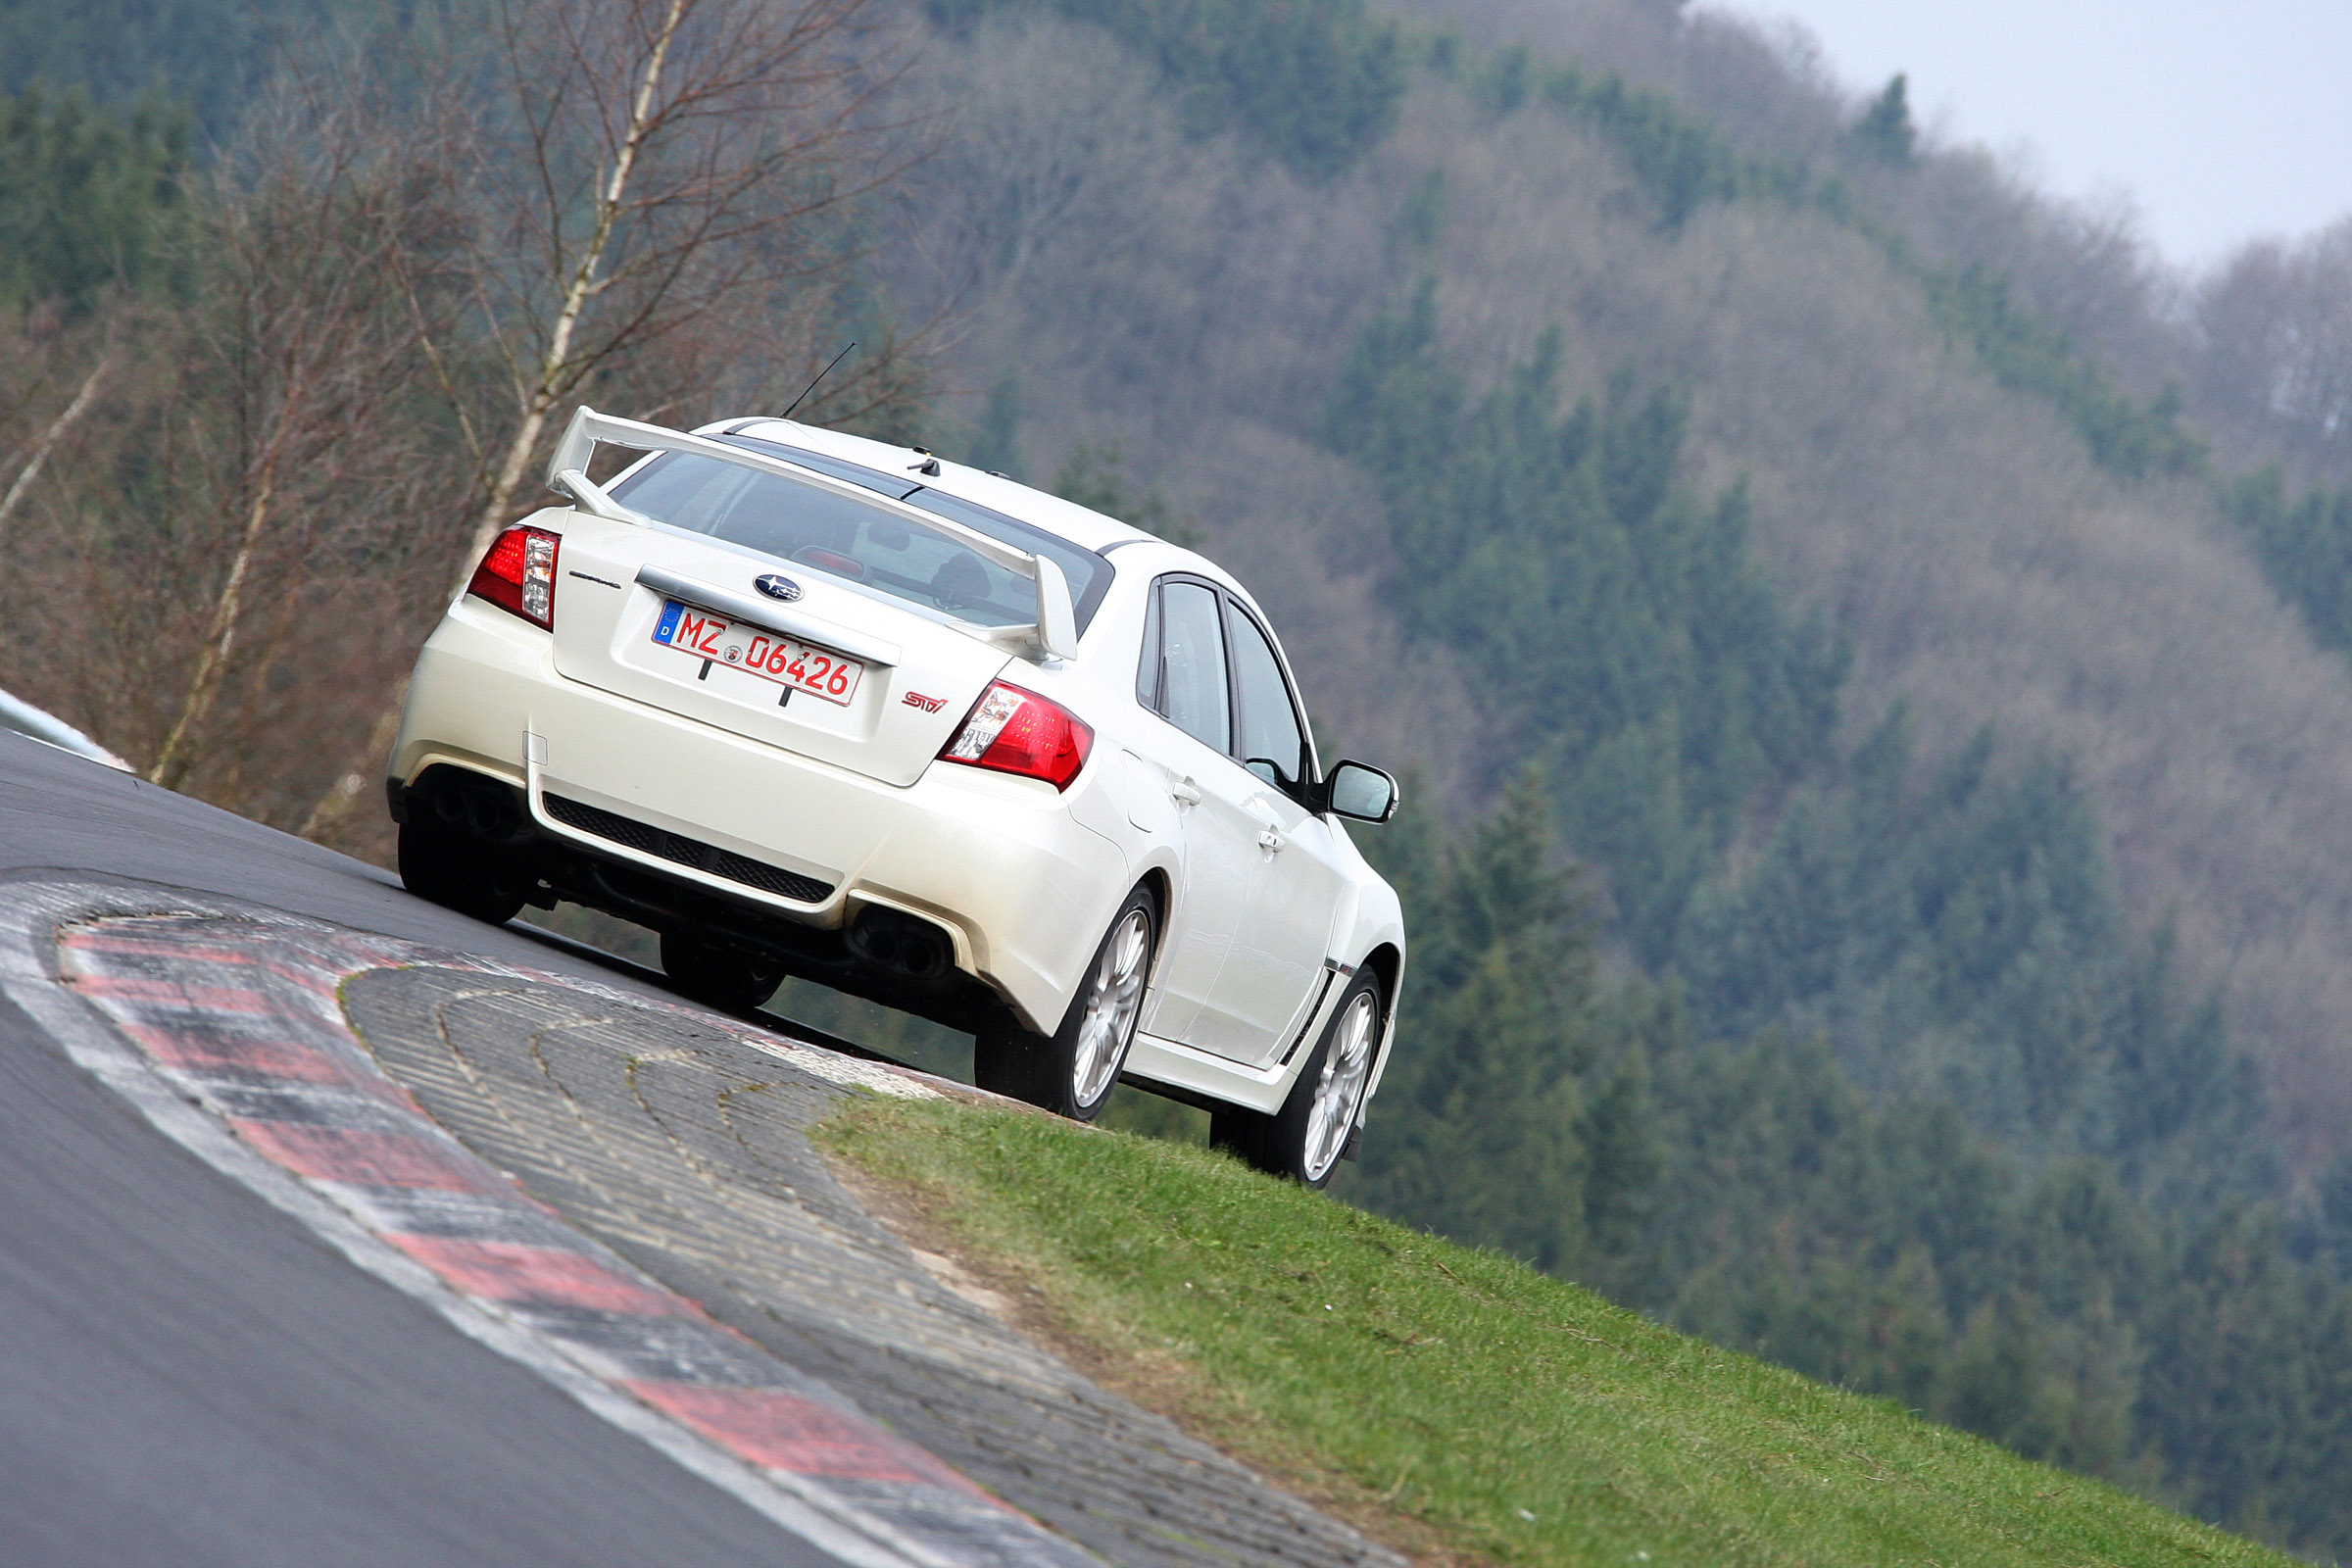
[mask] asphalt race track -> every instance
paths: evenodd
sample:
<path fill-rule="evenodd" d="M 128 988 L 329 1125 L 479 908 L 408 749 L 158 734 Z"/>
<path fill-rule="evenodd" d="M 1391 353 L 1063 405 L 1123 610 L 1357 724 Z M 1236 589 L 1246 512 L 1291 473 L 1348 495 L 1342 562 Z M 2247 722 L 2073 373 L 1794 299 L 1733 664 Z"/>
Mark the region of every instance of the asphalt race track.
<path fill-rule="evenodd" d="M 835 1183 L 801 1132 L 855 1085 L 921 1095 L 947 1090 L 682 1005 L 633 972 L 514 929 L 495 930 L 413 899 L 387 874 L 9 733 L 0 734 L 0 1561 L 4 1563 L 822 1563 L 937 1568 L 1396 1564 L 1397 1559 L 1071 1371 L 936 1279 Z"/>
<path fill-rule="evenodd" d="M 817 1564 L 834 1560 L 592 1414 L 526 1369 L 467 1340 L 165 1140 L 54 1049 L 19 1010 L 0 1005 L 0 1559 L 12 1564 Z M 64 870 L 91 880 L 217 894 L 368 929 L 557 969 L 564 960 L 522 935 L 496 932 L 414 900 L 380 872 L 11 733 L 0 733 L 0 877 L 18 883 Z"/>

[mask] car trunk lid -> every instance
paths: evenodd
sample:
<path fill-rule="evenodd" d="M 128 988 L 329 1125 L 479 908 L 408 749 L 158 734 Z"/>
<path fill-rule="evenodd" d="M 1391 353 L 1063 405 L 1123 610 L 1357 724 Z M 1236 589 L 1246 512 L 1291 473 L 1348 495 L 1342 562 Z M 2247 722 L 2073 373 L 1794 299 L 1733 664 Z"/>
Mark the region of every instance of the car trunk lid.
<path fill-rule="evenodd" d="M 782 562 L 742 546 L 663 528 L 622 523 L 578 513 L 564 526 L 554 641 L 557 669 L 563 676 L 885 782 L 906 787 L 920 776 L 1010 656 L 984 638 L 797 562 Z"/>

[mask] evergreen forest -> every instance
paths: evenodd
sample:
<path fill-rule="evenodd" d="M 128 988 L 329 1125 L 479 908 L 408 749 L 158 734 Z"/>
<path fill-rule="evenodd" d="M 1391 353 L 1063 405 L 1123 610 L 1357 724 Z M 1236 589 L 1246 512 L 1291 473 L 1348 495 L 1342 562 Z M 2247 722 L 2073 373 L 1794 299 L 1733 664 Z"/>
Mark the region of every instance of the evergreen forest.
<path fill-rule="evenodd" d="M 362 855 L 386 854 L 368 806 L 379 719 L 479 518 L 527 504 L 499 480 L 502 448 L 544 455 L 530 409 L 580 401 L 684 423 L 787 404 L 845 341 L 861 345 L 803 416 L 930 446 L 1202 547 L 1258 590 L 1298 668 L 1324 749 L 1396 766 L 1408 808 L 1353 839 L 1401 891 L 1413 946 L 1394 1060 L 1338 1198 L 1574 1279 L 1682 1329 L 1900 1404 L 2323 1561 L 2352 1557 L 2352 220 L 2176 277 L 2116 218 L 2047 197 L 1984 153 L 1922 134 L 1899 77 L 1857 101 L 1752 28 L 1660 0 L 1579 0 L 1539 14 L 1496 0 L 946 0 L 848 8 L 837 96 L 771 122 L 803 126 L 773 210 L 717 213 L 742 252 L 634 273 L 560 351 L 530 269 L 586 241 L 597 152 L 524 172 L 556 199 L 539 237 L 514 229 L 534 186 L 490 175 L 560 110 L 487 111 L 475 3 L 0 4 L 0 677 L 180 789 Z M 131 561 L 194 607 L 130 653 L 75 645 L 60 625 L 121 625 Z M 1166 1136 L 1200 1136 L 1197 1115 L 1136 1096 L 1113 1116 Z M 671 214 L 631 243 L 674 261 Z"/>

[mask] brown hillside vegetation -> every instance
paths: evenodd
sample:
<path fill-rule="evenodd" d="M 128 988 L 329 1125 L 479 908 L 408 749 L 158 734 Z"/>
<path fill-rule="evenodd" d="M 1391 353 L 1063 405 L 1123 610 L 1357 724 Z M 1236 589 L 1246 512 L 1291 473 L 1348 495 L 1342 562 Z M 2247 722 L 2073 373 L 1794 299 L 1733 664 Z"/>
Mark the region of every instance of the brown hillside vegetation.
<path fill-rule="evenodd" d="M 1929 144 L 1900 172 L 1848 166 L 1839 174 L 1873 212 L 1934 258 L 1984 264 L 2011 281 L 2042 319 L 2097 353 L 2145 394 L 2178 383 L 2200 430 L 2231 457 L 2280 458 L 2314 476 L 2352 476 L 2352 215 L 2309 237 L 2259 236 L 2201 278 L 2172 272 L 2140 243 L 2129 197 L 2114 194 L 2089 203 L 2055 201 L 1983 146 Z M 1818 164 L 1830 159 L 1852 125 L 1857 106 L 1832 80 L 1814 40 L 1797 27 L 1764 28 L 1737 17 L 1651 0 L 1583 0 L 1565 5 L 1527 0 L 1405 0 L 1394 7 L 1495 49 L 1527 44 L 1540 53 L 1611 71 L 1676 95 L 1758 149 Z"/>
<path fill-rule="evenodd" d="M 209 161 L 172 167 L 152 246 L 172 284 L 139 292 L 101 257 L 74 296 L 0 315 L 0 492 L 16 509 L 1 513 L 1 681 L 71 715 L 159 782 L 382 860 L 391 849 L 376 777 L 418 645 L 498 526 L 544 504 L 534 467 L 579 402 L 690 423 L 744 405 L 781 407 L 808 381 L 859 251 L 846 215 L 920 155 L 920 142 L 874 106 L 895 87 L 902 34 L 863 0 L 811 0 L 806 5 L 513 2 L 489 34 L 444 50 L 412 36 L 358 59 L 315 39 L 288 50 Z M 920 391 L 921 354 L 886 327 L 807 411 L 816 418 L 885 422 Z M 66 231 L 77 197 L 44 221 Z"/>
<path fill-rule="evenodd" d="M 2097 472 L 2076 438 L 2032 403 L 2001 391 L 1929 320 L 1917 293 L 1864 243 L 1814 220 L 1744 208 L 1704 214 L 1674 241 L 1632 234 L 1590 263 L 1551 236 L 1600 222 L 1607 192 L 1576 181 L 1552 146 L 1566 131 L 1528 116 L 1447 162 L 1460 220 L 1446 231 L 1449 322 L 1482 348 L 1523 351 L 1527 319 L 1577 319 L 1599 365 L 1635 358 L 1698 390 L 1697 427 L 1717 476 L 1749 475 L 1757 503 L 1757 538 L 1790 586 L 1831 603 L 1857 646 L 1850 716 L 1868 723 L 1893 696 L 1909 698 L 1933 746 L 1956 747 L 1984 721 L 2070 756 L 2104 808 L 2128 901 L 2144 923 L 2173 919 L 2195 968 L 2227 980 L 2236 1023 L 2266 1055 L 2300 1155 L 2333 1152 L 2352 1103 L 2352 1061 L 2342 1046 L 2352 1014 L 2352 864 L 2328 851 L 2352 831 L 2352 682 L 2340 658 L 2317 648 L 2194 485 L 2123 482 Z M 1475 299 L 1518 306 L 1482 323 Z M 1606 288 L 1606 310 L 1576 312 Z"/>
<path fill-rule="evenodd" d="M 976 424 L 986 392 L 1015 374 L 1031 477 L 1048 477 L 1075 443 L 1115 443 L 1272 602 L 1327 724 L 1357 750 L 1414 763 L 1453 802 L 1479 800 L 1492 785 L 1455 677 L 1395 679 L 1397 630 L 1381 606 L 1378 503 L 1308 440 L 1351 333 L 1415 274 L 1434 272 L 1446 349 L 1490 380 L 1563 325 L 1572 388 L 1592 391 L 1620 365 L 1691 392 L 1702 480 L 1750 482 L 1757 543 L 1788 594 L 1832 611 L 1855 641 L 1847 727 L 1859 732 L 1900 696 L 1914 709 L 1930 766 L 1989 720 L 2008 744 L 2045 743 L 2067 758 L 2102 807 L 2129 907 L 2143 929 L 2173 922 L 2192 974 L 2224 986 L 2233 1023 L 2267 1063 L 2294 1164 L 2305 1172 L 2339 1148 L 2352 1103 L 2352 864 L 2336 850 L 2352 827 L 2352 672 L 2313 642 L 2193 482 L 2114 478 L 2042 402 L 2001 389 L 1878 246 L 1825 216 L 1756 203 L 1712 207 L 1669 233 L 1609 147 L 1549 109 L 1494 115 L 1453 87 L 1417 76 L 1395 132 L 1355 173 L 1310 186 L 1230 136 L 1196 137 L 1139 61 L 1092 29 L 1035 19 L 992 22 L 929 54 L 949 146 L 930 172 L 921 268 L 900 277 L 911 299 L 955 281 L 967 329 L 955 371 Z M 1959 153 L 1888 196 L 1886 210 L 1926 247 L 1969 247 L 2004 262 L 2037 303 L 2133 378 L 2180 368 L 2189 341 L 2150 314 L 2160 281 L 2117 223 L 2037 203 L 1981 156 Z M 1835 134 L 1840 107 L 1755 36 L 1707 22 L 1698 45 L 1663 48 L 1652 9 L 1561 12 L 1554 41 L 1690 92 L 1765 142 L 1802 149 Z M 1488 16 L 1498 38 L 1528 18 Z"/>

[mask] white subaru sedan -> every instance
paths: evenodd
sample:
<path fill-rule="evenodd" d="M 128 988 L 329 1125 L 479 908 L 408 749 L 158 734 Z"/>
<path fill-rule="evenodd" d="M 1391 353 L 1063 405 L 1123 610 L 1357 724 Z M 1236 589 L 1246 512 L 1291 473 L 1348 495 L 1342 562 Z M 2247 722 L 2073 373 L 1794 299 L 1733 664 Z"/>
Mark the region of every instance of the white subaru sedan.
<path fill-rule="evenodd" d="M 1279 644 L 1246 589 L 1202 556 L 1047 494 L 930 455 L 772 418 L 739 419 L 688 434 L 580 409 L 550 464 L 549 486 L 568 498 L 502 533 L 421 652 L 387 779 L 404 882 L 420 896 L 494 921 L 567 899 L 654 928 L 672 982 L 711 1005 L 749 1010 L 795 974 L 973 1033 L 978 1084 L 1087 1120 L 1121 1079 L 1209 1110 L 1215 1142 L 1266 1168 L 1319 1186 L 1353 1149 L 1385 1062 L 1405 951 L 1398 899 L 1352 846 L 1342 820 L 1386 821 L 1397 802 L 1393 778 L 1357 761 L 1321 767 Z M 588 477 L 600 443 L 640 455 L 607 484 Z"/>

